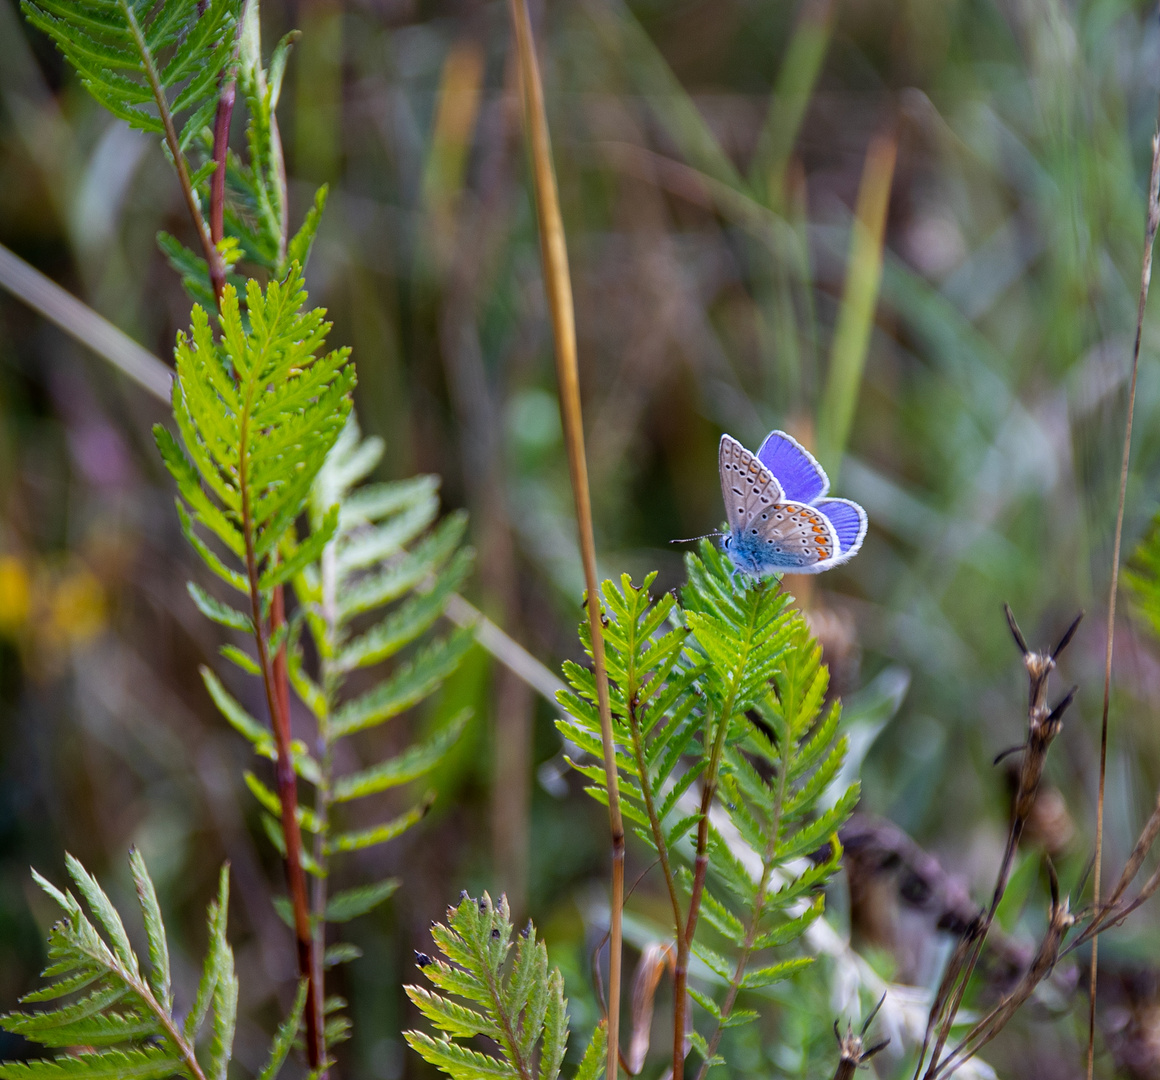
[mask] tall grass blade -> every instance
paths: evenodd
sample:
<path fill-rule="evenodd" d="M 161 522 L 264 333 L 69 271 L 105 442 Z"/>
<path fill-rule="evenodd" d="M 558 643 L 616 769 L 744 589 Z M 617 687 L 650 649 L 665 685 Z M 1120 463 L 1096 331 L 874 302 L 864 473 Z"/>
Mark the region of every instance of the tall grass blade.
<path fill-rule="evenodd" d="M 1154 242 L 1160 222 L 1160 113 L 1158 113 L 1156 130 L 1152 142 L 1152 157 L 1145 236 L 1128 402 L 1124 436 L 1107 618 L 1103 701 L 1102 705 L 1096 836 L 1093 878 L 1093 906 L 1098 907 L 1100 899 L 1102 860 L 1104 806 L 1111 672 L 1122 533 L 1143 322 L 1150 283 Z M 1098 936 L 1093 936 L 1089 980 L 1089 1023 L 1086 1080 L 1093 1080 L 1096 991 L 1098 964 Z"/>
<path fill-rule="evenodd" d="M 875 137 L 869 147 L 860 185 L 852 230 L 845 285 L 831 349 L 827 378 L 820 405 L 818 420 L 818 452 L 832 479 L 836 481 L 858 399 L 882 275 L 885 229 L 897 150 L 897 137 L 892 133 Z"/>
<path fill-rule="evenodd" d="M 616 1080 L 618 1063 L 619 1008 L 621 973 L 621 911 L 623 900 L 624 842 L 601 617 L 591 506 L 584 443 L 572 295 L 564 231 L 553 167 L 543 92 L 526 0 L 510 0 L 518 53 L 518 62 L 526 131 L 530 147 L 545 284 L 553 325 L 561 410 L 585 574 L 594 668 L 598 697 L 612 845 L 612 860 L 607 1079 Z"/>

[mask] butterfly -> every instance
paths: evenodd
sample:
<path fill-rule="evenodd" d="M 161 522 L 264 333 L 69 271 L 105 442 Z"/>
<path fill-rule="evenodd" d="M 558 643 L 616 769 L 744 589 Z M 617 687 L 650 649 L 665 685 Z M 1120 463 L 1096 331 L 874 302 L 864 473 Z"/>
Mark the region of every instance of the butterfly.
<path fill-rule="evenodd" d="M 723 547 L 738 570 L 757 579 L 775 573 L 813 574 L 845 563 L 859 551 L 867 530 L 867 517 L 863 508 L 851 500 L 824 497 L 829 489 L 829 478 L 814 457 L 788 434 L 777 430 L 770 433 L 755 456 L 727 433 L 720 438 L 719 471 L 729 530 Z"/>

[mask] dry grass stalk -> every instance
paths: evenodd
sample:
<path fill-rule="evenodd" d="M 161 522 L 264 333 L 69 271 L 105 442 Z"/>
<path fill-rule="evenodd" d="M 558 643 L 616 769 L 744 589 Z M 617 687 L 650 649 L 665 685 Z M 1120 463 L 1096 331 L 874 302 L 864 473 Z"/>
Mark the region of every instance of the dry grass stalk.
<path fill-rule="evenodd" d="M 544 98 L 526 0 L 510 0 L 527 136 L 529 142 L 546 291 L 553 324 L 561 412 L 577 518 L 582 559 L 584 567 L 594 669 L 600 717 L 612 847 L 607 1079 L 616 1080 L 618 1059 L 621 968 L 621 916 L 624 882 L 624 832 L 619 803 L 618 781 L 603 640 L 591 507 L 583 431 L 573 305 L 564 231 L 552 161 Z"/>
<path fill-rule="evenodd" d="M 1049 863 L 1051 898 L 1048 928 L 1034 959 L 1018 985 L 984 1017 L 977 1022 L 953 1051 L 931 1074 L 936 1077 L 949 1076 L 996 1035 L 1054 968 L 1065 936 L 1076 920 L 1070 911 L 1067 899 L 1060 900 L 1058 882 L 1054 869 Z"/>
<path fill-rule="evenodd" d="M 1103 815 L 1106 769 L 1111 673 L 1123 522 L 1143 322 L 1150 283 L 1154 242 L 1160 223 L 1160 113 L 1152 142 L 1153 153 L 1150 178 L 1145 236 L 1129 392 L 1123 447 L 1107 619 L 1103 702 L 1102 707 L 1095 852 L 1093 880 L 1093 905 L 1098 908 L 1100 903 L 1103 833 Z M 1089 1037 L 1087 1057 L 1087 1080 L 1092 1080 L 1094 1065 L 1095 1012 L 1097 991 L 1098 939 L 1093 937 L 1089 981 Z"/>
<path fill-rule="evenodd" d="M 885 1001 L 885 994 L 866 1018 L 859 1033 L 855 1035 L 848 1024 L 845 1036 L 840 1033 L 838 1022 L 834 1022 L 834 1033 L 840 1047 L 840 1059 L 832 1080 L 852 1080 L 857 1069 L 889 1044 L 889 1039 L 882 1040 L 867 1048 L 864 1043 L 866 1033 L 870 1025 Z"/>
<path fill-rule="evenodd" d="M 1082 612 L 1075 618 L 1053 650 L 1045 654 L 1030 650 L 1010 608 L 1004 607 L 1009 627 L 1022 656 L 1029 680 L 1027 741 L 1019 750 L 1023 753 L 1007 842 L 989 908 L 970 924 L 951 956 L 931 1008 L 921 1050 L 914 1075 L 916 1080 L 921 1072 L 932 1035 L 937 1027 L 937 1034 L 924 1080 L 934 1080 L 939 1073 L 941 1056 L 969 980 L 981 953 L 987 935 L 1007 886 L 1020 838 L 1032 812 L 1048 751 L 1062 728 L 1062 716 L 1073 700 L 1076 688 L 1072 688 L 1053 709 L 1047 706 L 1048 682 L 1059 656 L 1071 641 L 1083 616 Z"/>

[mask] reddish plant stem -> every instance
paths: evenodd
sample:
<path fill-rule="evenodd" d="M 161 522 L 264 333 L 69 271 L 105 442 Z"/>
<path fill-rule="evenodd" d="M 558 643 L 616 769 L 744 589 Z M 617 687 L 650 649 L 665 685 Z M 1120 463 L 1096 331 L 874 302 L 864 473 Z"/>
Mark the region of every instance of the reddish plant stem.
<path fill-rule="evenodd" d="M 285 867 L 294 920 L 299 973 L 308 980 L 305 1011 L 307 1060 L 313 1071 L 325 1064 L 325 1049 L 322 1023 L 322 990 L 316 967 L 304 869 L 302 865 L 302 837 L 296 813 L 298 805 L 296 778 L 291 749 L 289 699 L 284 644 L 276 657 L 271 657 L 263 622 L 257 563 L 254 551 L 253 526 L 250 511 L 250 492 L 243 468 L 241 487 L 242 513 L 246 551 L 246 568 L 249 583 L 254 634 L 277 754 L 276 769 L 277 786 L 281 809 L 281 827 L 286 847 Z M 270 629 L 272 634 L 285 619 L 281 588 L 275 590 L 271 605 Z M 238 458 L 245 460 L 248 431 L 244 429 Z"/>
<path fill-rule="evenodd" d="M 324 1027 L 323 1004 L 323 980 L 321 960 L 308 917 L 305 922 L 307 936 L 305 944 L 297 915 L 298 900 L 295 896 L 294 901 L 299 977 L 308 979 L 308 995 L 306 1004 L 307 1040 L 308 1051 L 312 1048 L 311 1030 L 316 1033 L 318 1045 L 315 1053 L 309 1053 L 311 1068 L 317 1068 L 325 1058 L 325 1048 L 321 1033 Z M 285 731 L 286 747 L 290 742 L 289 720 L 290 714 L 290 700 L 286 645 L 284 640 L 271 660 L 273 682 L 279 712 Z M 291 761 L 287 780 L 281 767 L 282 756 L 279 750 L 279 793 L 283 810 L 283 827 L 289 853 L 290 841 L 286 823 L 286 808 L 288 800 L 291 808 L 297 807 L 298 801 L 295 773 Z M 279 585 L 273 590 L 270 615 L 270 632 L 274 635 L 285 622 L 284 586 Z M 292 897 L 297 886 L 301 889 L 301 905 L 309 911 L 305 874 L 298 859 L 297 863 L 300 885 L 290 882 Z M 298 849 L 303 850 L 300 828 L 295 814 L 290 813 Z M 287 860 L 288 882 L 291 874 L 291 863 Z"/>
<path fill-rule="evenodd" d="M 211 179 L 209 223 L 210 241 L 216 246 L 224 237 L 224 218 L 226 166 L 230 128 L 236 97 L 236 78 L 231 76 L 223 83 L 214 122 L 213 158 L 216 167 Z M 225 283 L 225 268 L 220 256 L 209 262 L 210 281 L 219 306 Z"/>

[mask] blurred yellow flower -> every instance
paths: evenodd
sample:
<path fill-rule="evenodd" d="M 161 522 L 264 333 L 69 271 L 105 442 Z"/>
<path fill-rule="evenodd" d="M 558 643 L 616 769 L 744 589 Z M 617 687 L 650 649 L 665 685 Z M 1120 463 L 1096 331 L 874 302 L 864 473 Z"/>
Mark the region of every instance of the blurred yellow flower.
<path fill-rule="evenodd" d="M 91 639 L 102 629 L 105 619 L 105 600 L 103 587 L 94 575 L 84 568 L 76 568 L 71 570 L 57 582 L 50 599 L 50 618 L 54 633 L 69 644 L 79 644 Z"/>
<path fill-rule="evenodd" d="M 32 593 L 30 575 L 23 559 L 15 556 L 1 556 L 0 561 L 0 635 L 13 637 L 20 632 L 28 620 L 31 607 Z"/>

